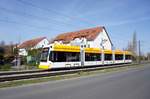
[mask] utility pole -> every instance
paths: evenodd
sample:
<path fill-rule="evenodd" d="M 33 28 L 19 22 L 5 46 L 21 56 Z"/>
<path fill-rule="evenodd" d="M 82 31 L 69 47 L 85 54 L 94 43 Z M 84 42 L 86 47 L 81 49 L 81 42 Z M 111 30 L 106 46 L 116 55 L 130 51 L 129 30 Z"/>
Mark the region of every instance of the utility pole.
<path fill-rule="evenodd" d="M 17 66 L 19 70 L 20 68 L 21 62 L 21 58 L 20 58 L 18 46 L 16 46 L 18 51 L 17 52 Z M 21 41 L 21 33 L 19 33 L 18 38 L 18 45 L 20 45 Z"/>
<path fill-rule="evenodd" d="M 139 53 L 139 55 L 138 59 L 139 65 L 141 62 L 141 48 L 140 39 L 138 42 L 139 47 L 138 45 Z"/>
<path fill-rule="evenodd" d="M 84 52 L 85 45 L 84 40 L 82 40 L 80 46 L 80 55 L 81 67 L 85 66 L 84 65 L 85 59 L 85 50 Z"/>

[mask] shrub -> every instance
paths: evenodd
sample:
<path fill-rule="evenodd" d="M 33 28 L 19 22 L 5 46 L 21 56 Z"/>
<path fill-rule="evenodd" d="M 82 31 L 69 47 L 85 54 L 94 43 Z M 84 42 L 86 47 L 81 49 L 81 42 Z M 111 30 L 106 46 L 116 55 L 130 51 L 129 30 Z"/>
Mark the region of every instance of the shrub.
<path fill-rule="evenodd" d="M 10 64 L 6 64 L 4 65 L 0 65 L 0 71 L 7 71 L 11 70 L 11 65 Z"/>

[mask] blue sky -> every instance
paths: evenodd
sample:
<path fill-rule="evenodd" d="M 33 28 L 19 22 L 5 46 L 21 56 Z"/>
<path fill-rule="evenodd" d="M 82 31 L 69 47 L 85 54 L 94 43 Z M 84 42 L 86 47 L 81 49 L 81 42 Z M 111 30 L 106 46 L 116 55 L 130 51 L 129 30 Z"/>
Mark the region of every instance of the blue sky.
<path fill-rule="evenodd" d="M 23 42 L 23 41 L 34 38 L 38 37 L 45 36 L 49 39 L 53 38 L 60 33 L 74 31 L 86 28 L 94 27 L 99 26 L 105 26 L 110 36 L 115 47 L 121 49 L 126 47 L 128 43 L 132 38 L 133 32 L 137 32 L 137 39 L 141 40 L 142 51 L 146 52 L 150 52 L 150 42 L 149 38 L 150 28 L 150 0 L 1 0 L 0 7 L 0 41 L 3 40 L 8 43 L 12 42 L 15 43 L 19 41 Z"/>

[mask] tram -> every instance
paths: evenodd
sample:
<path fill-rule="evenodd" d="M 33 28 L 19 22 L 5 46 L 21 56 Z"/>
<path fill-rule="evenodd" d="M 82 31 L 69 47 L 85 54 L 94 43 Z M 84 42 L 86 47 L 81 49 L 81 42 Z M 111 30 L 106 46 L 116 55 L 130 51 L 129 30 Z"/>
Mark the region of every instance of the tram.
<path fill-rule="evenodd" d="M 75 46 L 60 44 L 51 44 L 49 45 L 44 47 L 42 51 L 41 56 L 39 67 L 41 69 L 50 69 L 67 68 L 74 68 L 84 66 L 84 67 L 95 66 L 101 66 L 117 64 L 123 64 L 132 63 L 132 53 L 128 51 L 116 50 L 103 50 L 99 48 L 89 48 L 82 46 Z"/>

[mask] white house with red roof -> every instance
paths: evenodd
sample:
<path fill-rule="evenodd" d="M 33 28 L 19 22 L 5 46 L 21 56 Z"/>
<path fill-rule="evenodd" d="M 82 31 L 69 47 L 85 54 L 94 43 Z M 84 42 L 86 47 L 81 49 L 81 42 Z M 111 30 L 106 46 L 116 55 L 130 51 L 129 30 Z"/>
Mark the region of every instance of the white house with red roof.
<path fill-rule="evenodd" d="M 27 50 L 32 49 L 34 49 L 43 48 L 44 46 L 49 44 L 49 40 L 45 37 L 41 37 L 37 38 L 30 40 L 25 41 L 18 46 L 19 48 L 19 55 L 26 56 L 27 56 L 28 53 Z"/>
<path fill-rule="evenodd" d="M 61 43 L 71 45 L 80 45 L 78 46 L 84 45 L 86 47 L 97 47 L 103 49 L 108 49 L 108 50 L 112 49 L 112 47 L 113 45 L 111 40 L 105 28 L 106 27 L 97 27 L 93 28 L 85 29 L 73 32 L 64 33 L 57 36 L 56 37 L 52 42 L 53 43 Z"/>

